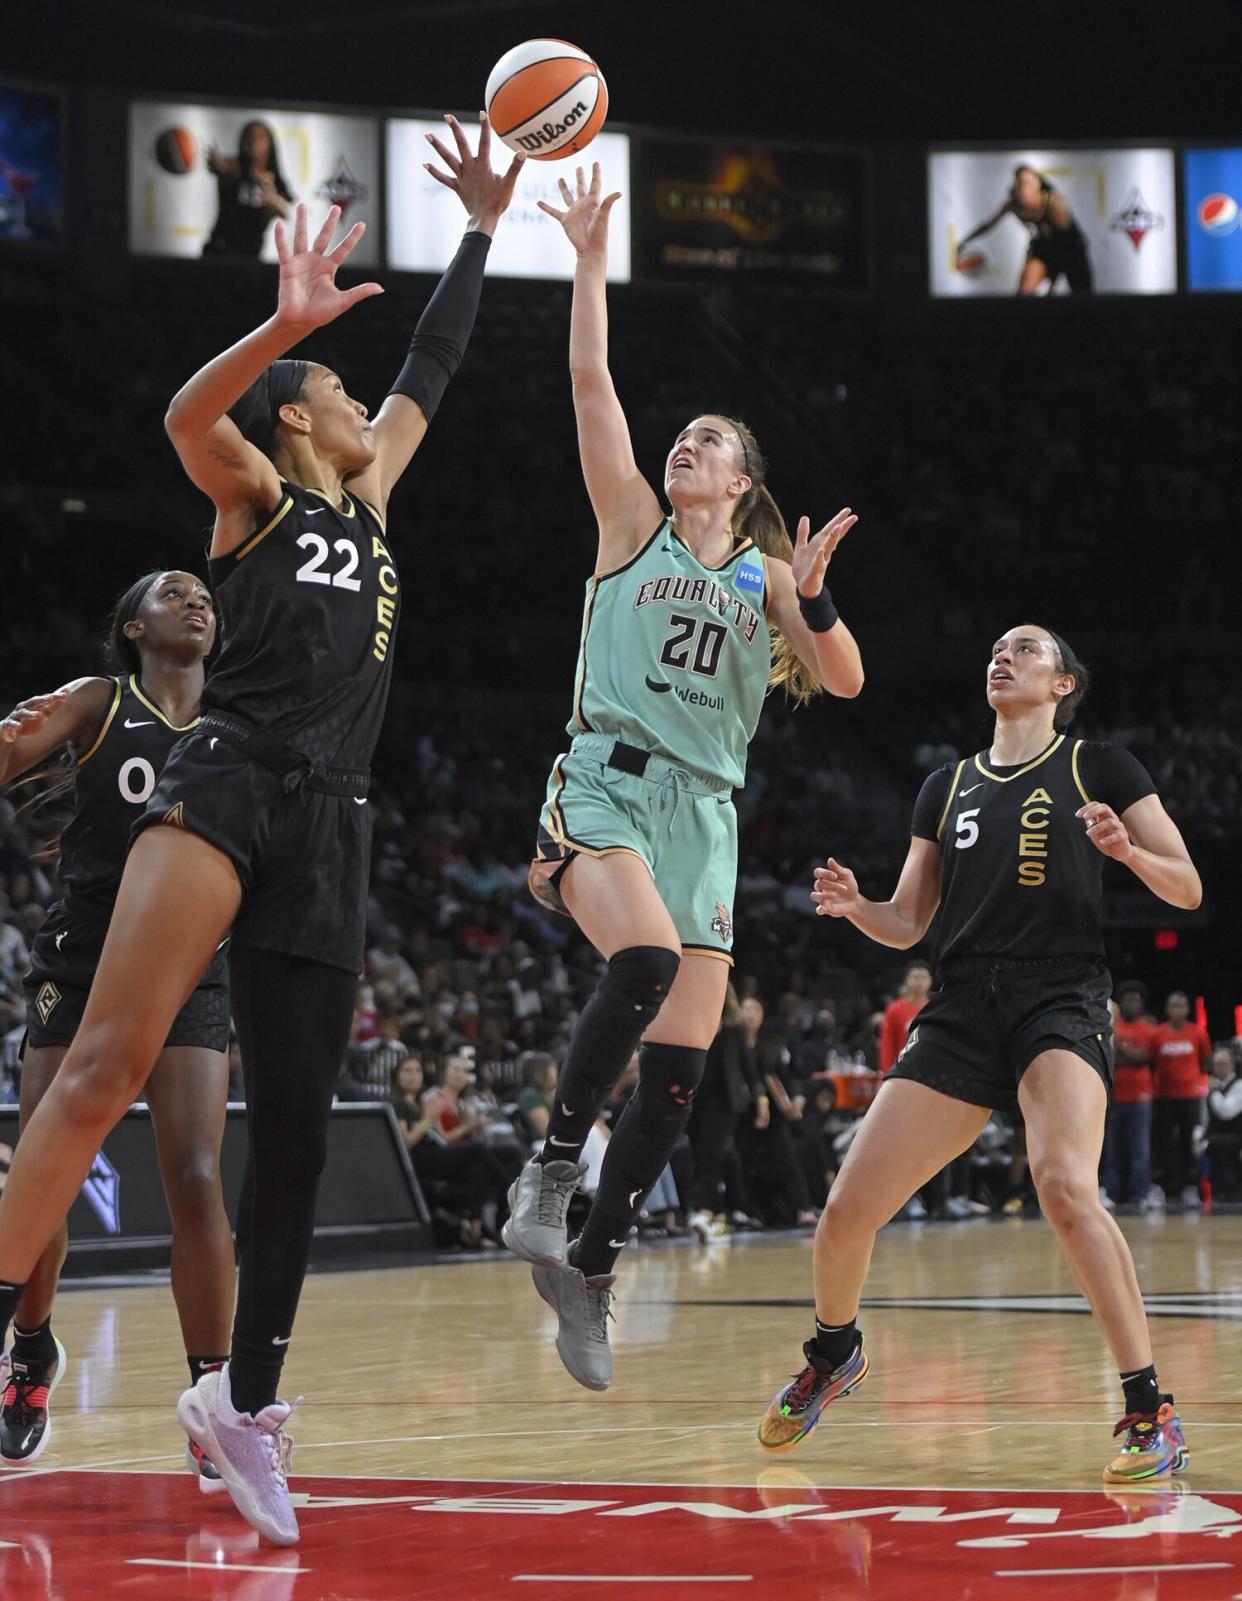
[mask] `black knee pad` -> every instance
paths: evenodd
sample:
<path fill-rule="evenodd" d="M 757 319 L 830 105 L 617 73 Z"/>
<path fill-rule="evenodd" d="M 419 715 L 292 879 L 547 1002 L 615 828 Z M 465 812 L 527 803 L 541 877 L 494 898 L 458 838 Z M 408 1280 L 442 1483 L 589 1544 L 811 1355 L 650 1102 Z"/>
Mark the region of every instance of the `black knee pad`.
<path fill-rule="evenodd" d="M 636 946 L 620 950 L 609 960 L 607 973 L 600 987 L 600 993 L 634 1011 L 636 1022 L 640 1015 L 643 1029 L 653 1021 L 668 995 L 679 970 L 681 959 L 680 954 L 665 947 L 655 946 Z"/>
<path fill-rule="evenodd" d="M 694 1096 L 705 1072 L 707 1051 L 699 1048 L 653 1043 L 641 1047 L 639 1089 L 642 1132 L 654 1145 L 670 1152 L 689 1122 Z"/>

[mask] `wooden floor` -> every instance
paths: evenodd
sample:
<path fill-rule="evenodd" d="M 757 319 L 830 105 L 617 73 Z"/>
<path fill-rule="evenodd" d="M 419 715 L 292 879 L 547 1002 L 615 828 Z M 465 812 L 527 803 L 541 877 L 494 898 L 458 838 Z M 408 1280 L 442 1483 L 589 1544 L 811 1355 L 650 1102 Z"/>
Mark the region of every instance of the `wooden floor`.
<path fill-rule="evenodd" d="M 552 1346 L 552 1318 L 532 1289 L 528 1269 L 509 1259 L 464 1259 L 418 1268 L 316 1276 L 308 1282 L 286 1370 L 286 1394 L 307 1396 L 293 1424 L 298 1475 L 750 1486 L 769 1462 L 755 1445 L 755 1426 L 771 1394 L 800 1363 L 810 1320 L 810 1240 L 762 1239 L 626 1251 L 618 1283 L 615 1385 L 602 1396 L 580 1389 L 563 1370 Z M 780 1459 L 819 1484 L 847 1487 L 1098 1488 L 1120 1407 L 1115 1368 L 1041 1221 L 988 1220 L 956 1224 L 894 1224 L 881 1235 L 862 1317 L 873 1374 L 796 1452 Z M 1161 1383 L 1174 1391 L 1191 1450 L 1195 1490 L 1242 1490 L 1237 1426 L 1242 1369 L 1242 1217 L 1173 1216 L 1124 1220 L 1148 1301 Z M 181 1465 L 183 1448 L 172 1408 L 187 1379 L 167 1286 L 63 1292 L 55 1322 L 71 1363 L 54 1405 L 55 1440 L 39 1467 L 161 1471 Z"/>

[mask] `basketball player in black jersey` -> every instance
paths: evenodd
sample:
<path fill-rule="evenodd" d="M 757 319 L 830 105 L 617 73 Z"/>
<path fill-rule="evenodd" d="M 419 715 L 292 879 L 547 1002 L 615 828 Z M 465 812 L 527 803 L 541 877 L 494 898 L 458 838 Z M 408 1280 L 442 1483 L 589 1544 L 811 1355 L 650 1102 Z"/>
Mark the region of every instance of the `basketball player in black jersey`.
<path fill-rule="evenodd" d="M 513 194 L 520 158 L 501 177 L 491 171 L 486 121 L 476 156 L 452 118 L 453 147 L 432 140 L 447 170 L 429 169 L 460 197 L 471 219 L 460 248 L 419 321 L 407 360 L 373 424 L 333 370 L 284 354 L 381 287 L 338 288 L 334 277 L 364 232 L 359 223 L 332 249 L 336 206 L 312 241 L 299 205 L 291 241 L 278 221 L 279 293 L 274 316 L 198 372 L 172 400 L 165 425 L 188 475 L 215 503 L 210 572 L 224 642 L 205 694 L 201 723 L 177 745 L 139 823 L 82 1023 L 54 1084 L 28 1126 L 0 1201 L 0 1329 L 7 1326 L 22 1285 L 71 1200 L 103 1138 L 145 1078 L 175 1015 L 230 926 L 230 979 L 247 1089 L 250 1154 L 239 1211 L 240 1281 L 229 1364 L 183 1395 L 177 1415 L 220 1471 L 240 1511 L 271 1541 L 291 1545 L 299 1536 L 286 1480 L 290 1443 L 282 1428 L 291 1408 L 275 1398 L 307 1263 L 333 1090 L 347 1043 L 363 943 L 370 837 L 368 769 L 388 694 L 400 601 L 394 550 L 384 523 L 388 497 L 419 445 L 473 328 L 489 241 Z"/>
<path fill-rule="evenodd" d="M 49 1087 L 81 1021 L 122 873 L 132 825 L 151 794 L 173 746 L 198 720 L 206 657 L 214 644 L 216 623 L 210 595 L 201 582 L 183 571 L 150 572 L 126 590 L 113 613 L 108 646 L 119 676 L 79 678 L 53 694 L 23 702 L 0 725 L 0 782 L 12 781 L 67 745 L 75 756 L 75 807 L 59 841 L 63 898 L 51 911 L 34 942 L 27 992 L 27 1024 L 21 1076 L 21 1122 L 24 1127 Z M 228 1094 L 229 1000 L 225 957 L 217 952 L 171 1026 L 142 1092 L 150 1108 L 172 1227 L 172 1284 L 193 1381 L 226 1358 L 234 1292 L 234 1241 L 222 1198 L 218 1163 Z M 41 1455 L 51 1441 L 50 1396 L 65 1375 L 66 1353 L 51 1331 L 51 1312 L 69 1236 L 63 1221 L 27 1282 L 17 1309 L 12 1354 L 0 1360 L 0 1464 L 29 1464 Z M 219 1475 L 196 1445 L 189 1457 L 204 1490 L 224 1489 Z"/>
<path fill-rule="evenodd" d="M 1026 228 L 1029 238 L 1028 249 L 1016 293 L 1035 296 L 1046 283 L 1050 291 L 1062 277 L 1071 293 L 1090 292 L 1093 288 L 1093 278 L 1086 237 L 1078 225 L 1064 196 L 1037 170 L 1022 163 L 1015 168 L 1014 180 L 1003 204 L 993 216 L 970 232 L 957 247 L 958 266 L 966 267 L 969 262 L 967 247 L 1002 221 L 1005 216 L 1012 215 Z"/>
<path fill-rule="evenodd" d="M 1144 1308 L 1127 1242 L 1099 1199 L 1098 1171 L 1112 1066 L 1110 978 L 1103 961 L 1101 878 L 1105 856 L 1124 863 L 1162 900 L 1187 909 L 1200 904 L 1201 882 L 1177 829 L 1138 760 L 1120 748 L 1069 739 L 1064 731 L 1086 687 L 1086 671 L 1063 640 L 1045 628 L 1022 624 L 997 640 L 987 667 L 987 696 L 996 718 L 991 749 L 930 775 L 915 806 L 908 857 L 891 900 L 873 903 L 861 895 L 852 871 L 833 860 L 816 872 L 812 898 L 821 915 L 844 916 L 873 940 L 900 949 L 919 943 L 940 906 L 937 965 L 941 977 L 849 1150 L 819 1223 L 815 1245 L 816 1328 L 802 1373 L 775 1396 L 759 1427 L 761 1445 L 786 1450 L 809 1433 L 826 1404 L 862 1381 L 868 1364 L 855 1321 L 876 1233 L 933 1174 L 972 1145 L 993 1108 L 1018 1101 L 1025 1119 L 1030 1167 L 1042 1209 L 1115 1357 L 1125 1397 L 1124 1447 L 1104 1472 L 1111 1483 L 1169 1475 L 1187 1459 L 1173 1398 L 1159 1391 Z"/>

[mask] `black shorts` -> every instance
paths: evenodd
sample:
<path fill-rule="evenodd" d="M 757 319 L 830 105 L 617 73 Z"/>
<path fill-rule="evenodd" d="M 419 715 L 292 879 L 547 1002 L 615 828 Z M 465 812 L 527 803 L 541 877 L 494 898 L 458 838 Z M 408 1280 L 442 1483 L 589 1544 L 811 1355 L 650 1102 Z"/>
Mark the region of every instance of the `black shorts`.
<path fill-rule="evenodd" d="M 295 956 L 356 973 L 362 971 L 372 823 L 369 801 L 349 794 L 325 793 L 263 764 L 203 725 L 176 743 L 134 832 L 168 821 L 203 838 L 230 858 L 239 876 L 244 896 L 232 932 L 232 945 Z"/>
<path fill-rule="evenodd" d="M 906 1043 L 888 1077 L 911 1079 L 962 1101 L 994 1109 L 1013 1107 L 1022 1075 L 1035 1057 L 1047 1049 L 1064 1049 L 1082 1058 L 1110 1088 L 1113 1066 L 1110 974 L 1102 961 L 1052 959 L 1032 962 L 959 963 L 933 991 L 915 1019 Z"/>
<path fill-rule="evenodd" d="M 1091 292 L 1094 286 L 1091 265 L 1084 242 L 1072 235 L 1064 238 L 1035 238 L 1028 248 L 1028 259 L 1038 260 L 1045 265 L 1049 281 L 1054 282 L 1064 276 L 1072 292 Z"/>
<path fill-rule="evenodd" d="M 68 911 L 63 904 L 55 906 L 40 929 L 33 946 L 31 971 L 24 980 L 26 999 L 26 1038 L 30 1047 L 67 1046 L 73 1041 L 82 1017 L 108 927 L 107 917 Z M 217 950 L 205 974 L 178 1014 L 165 1041 L 165 1046 L 192 1046 L 222 1052 L 226 1049 L 231 1025 L 226 949 Z"/>

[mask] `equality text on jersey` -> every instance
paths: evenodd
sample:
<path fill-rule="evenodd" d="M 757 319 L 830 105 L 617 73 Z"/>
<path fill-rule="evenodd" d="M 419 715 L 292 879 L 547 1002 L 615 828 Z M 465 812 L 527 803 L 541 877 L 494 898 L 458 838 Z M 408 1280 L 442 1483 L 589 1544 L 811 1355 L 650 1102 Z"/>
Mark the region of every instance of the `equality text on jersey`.
<path fill-rule="evenodd" d="M 638 585 L 633 605 L 635 611 L 653 603 L 675 601 L 691 605 L 700 605 L 736 626 L 748 644 L 754 643 L 760 624 L 760 616 L 744 601 L 710 579 L 680 575 L 665 575 L 644 580 Z"/>

